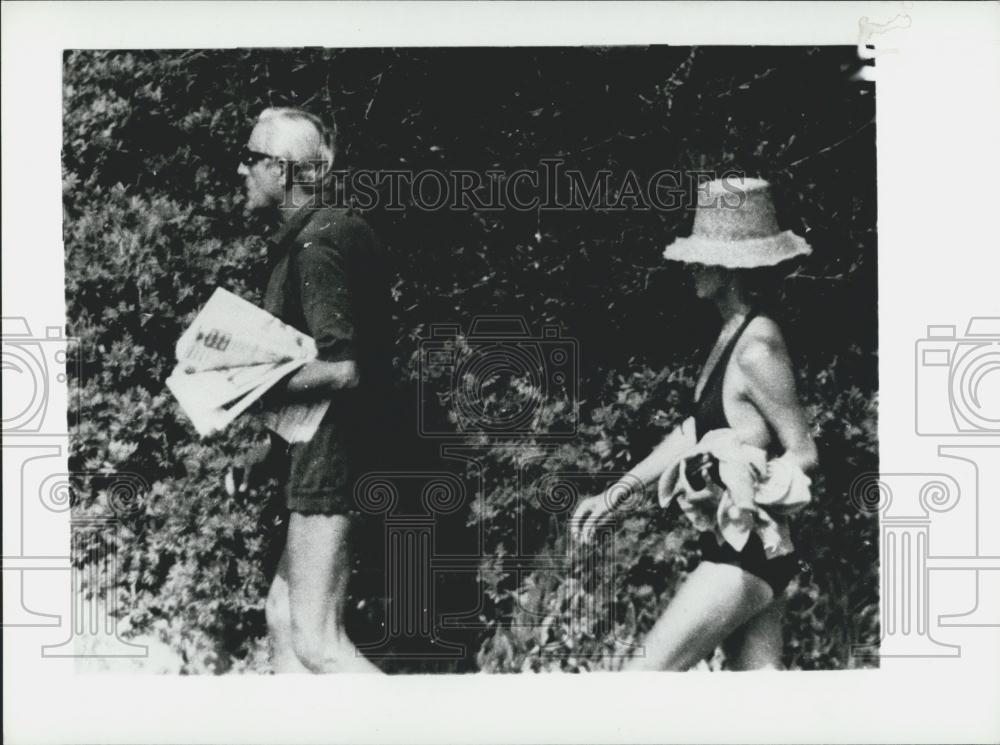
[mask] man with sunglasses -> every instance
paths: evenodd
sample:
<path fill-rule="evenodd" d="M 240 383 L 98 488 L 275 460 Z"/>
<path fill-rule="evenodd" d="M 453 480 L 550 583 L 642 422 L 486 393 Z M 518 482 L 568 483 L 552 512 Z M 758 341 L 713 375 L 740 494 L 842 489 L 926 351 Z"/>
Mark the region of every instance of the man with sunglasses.
<path fill-rule="evenodd" d="M 352 210 L 323 207 L 323 193 L 334 159 L 334 137 L 319 118 L 299 109 L 273 108 L 262 112 L 244 149 L 238 171 L 245 180 L 248 210 L 278 210 L 282 225 L 273 237 L 271 270 L 263 308 L 316 340 L 319 358 L 300 369 L 270 396 L 271 404 L 328 398 L 332 404 L 311 441 L 289 445 L 273 436 L 272 455 L 277 450 L 289 513 L 287 540 L 265 604 L 275 672 L 378 672 L 377 668 L 359 652 L 344 631 L 344 611 L 352 563 L 349 541 L 353 512 L 353 482 L 364 443 L 359 434 L 365 427 L 365 400 L 384 372 L 388 286 L 380 281 L 380 246 L 366 222 Z"/>

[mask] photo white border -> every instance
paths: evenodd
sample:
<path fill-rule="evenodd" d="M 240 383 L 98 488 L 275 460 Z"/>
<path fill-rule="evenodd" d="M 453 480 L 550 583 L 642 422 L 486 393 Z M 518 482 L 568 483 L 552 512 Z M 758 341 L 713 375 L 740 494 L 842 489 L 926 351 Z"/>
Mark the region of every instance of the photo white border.
<path fill-rule="evenodd" d="M 993 3 L 544 3 L 117 3 L 3 3 L 2 16 L 3 316 L 22 315 L 41 328 L 64 319 L 60 163 L 62 50 L 69 48 L 170 48 L 257 46 L 426 46 L 636 44 L 875 44 L 879 212 L 880 441 L 883 472 L 949 470 L 937 455 L 937 443 L 914 434 L 914 343 L 931 323 L 963 326 L 969 317 L 1000 313 L 996 283 L 999 272 L 994 178 L 1000 171 L 1000 5 Z M 681 742 L 996 741 L 1000 736 L 1000 628 L 934 630 L 938 641 L 963 645 L 961 658 L 882 660 L 881 670 L 819 673 L 404 676 L 384 678 L 269 676 L 193 677 L 74 675 L 71 660 L 41 659 L 38 647 L 63 640 L 62 629 L 4 629 L 4 736 L 9 743 L 266 742 Z M 961 612 L 971 572 L 941 572 L 932 587 L 944 613 Z M 68 593 L 55 588 L 50 609 L 68 612 Z"/>

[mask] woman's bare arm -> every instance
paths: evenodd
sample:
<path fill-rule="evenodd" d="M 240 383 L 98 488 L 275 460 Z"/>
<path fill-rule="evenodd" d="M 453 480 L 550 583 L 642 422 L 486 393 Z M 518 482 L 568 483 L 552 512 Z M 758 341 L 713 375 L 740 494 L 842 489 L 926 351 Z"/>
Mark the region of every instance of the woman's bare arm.
<path fill-rule="evenodd" d="M 616 487 L 635 487 L 640 483 L 645 487 L 657 481 L 663 473 L 679 459 L 693 445 L 695 435 L 684 428 L 694 426 L 692 420 L 687 420 L 675 428 L 642 460 L 630 469 L 626 475 L 616 483 Z M 624 494 L 617 502 L 627 498 L 628 494 Z"/>
<path fill-rule="evenodd" d="M 791 461 L 807 474 L 818 465 L 817 450 L 811 434 L 804 410 L 798 398 L 790 359 L 783 341 L 779 338 L 757 337 L 749 340 L 739 358 L 738 363 L 747 383 L 747 396 L 776 433 L 785 451 L 781 457 Z"/>
<path fill-rule="evenodd" d="M 659 445 L 654 448 L 649 455 L 637 464 L 601 494 L 584 499 L 577 507 L 572 518 L 572 526 L 575 535 L 585 542 L 590 540 L 599 526 L 611 517 L 615 508 L 631 497 L 637 491 L 642 490 L 655 481 L 683 455 L 686 450 L 690 448 L 694 440 L 693 422 L 690 418 L 670 432 Z"/>

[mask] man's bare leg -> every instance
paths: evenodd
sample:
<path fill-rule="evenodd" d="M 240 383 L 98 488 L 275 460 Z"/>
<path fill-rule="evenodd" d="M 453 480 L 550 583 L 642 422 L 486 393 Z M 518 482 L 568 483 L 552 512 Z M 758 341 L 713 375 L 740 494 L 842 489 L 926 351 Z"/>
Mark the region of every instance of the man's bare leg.
<path fill-rule="evenodd" d="M 266 602 L 265 610 L 271 645 L 273 670 L 277 673 L 306 673 L 310 671 L 299 660 L 293 648 L 288 576 L 288 553 L 286 547 L 281 556 L 276 573 L 271 585 Z"/>
<path fill-rule="evenodd" d="M 687 578 L 643 643 L 645 656 L 634 658 L 625 668 L 631 670 L 685 670 L 712 653 L 715 648 L 735 630 L 759 612 L 771 601 L 773 594 L 767 583 L 735 566 L 703 561 Z"/>
<path fill-rule="evenodd" d="M 341 515 L 304 514 L 293 512 L 290 517 L 286 547 L 292 647 L 300 663 L 313 672 L 379 672 L 378 668 L 360 654 L 348 637 L 343 623 L 351 565 L 349 543 L 349 519 Z"/>

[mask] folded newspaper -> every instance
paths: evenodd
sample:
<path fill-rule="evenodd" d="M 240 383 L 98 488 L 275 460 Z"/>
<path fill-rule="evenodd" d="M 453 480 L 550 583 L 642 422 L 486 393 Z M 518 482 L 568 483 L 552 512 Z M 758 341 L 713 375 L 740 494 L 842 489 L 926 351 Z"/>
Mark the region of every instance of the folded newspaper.
<path fill-rule="evenodd" d="M 315 340 L 289 326 L 262 309 L 221 288 L 217 289 L 176 344 L 177 364 L 166 383 L 201 437 L 223 429 L 281 379 L 317 357 Z M 265 424 L 288 442 L 305 442 L 312 438 L 329 406 L 329 400 L 310 404 L 294 404 L 265 414 Z"/>

